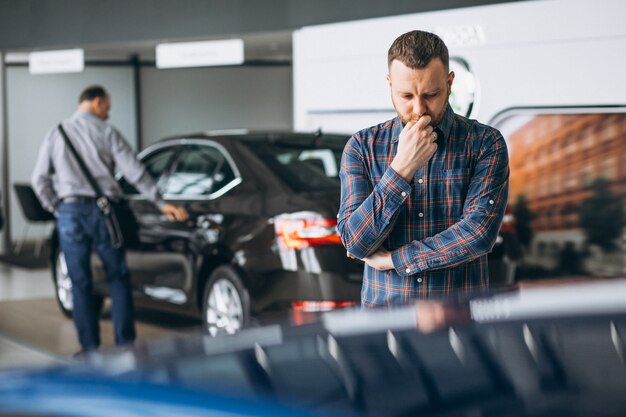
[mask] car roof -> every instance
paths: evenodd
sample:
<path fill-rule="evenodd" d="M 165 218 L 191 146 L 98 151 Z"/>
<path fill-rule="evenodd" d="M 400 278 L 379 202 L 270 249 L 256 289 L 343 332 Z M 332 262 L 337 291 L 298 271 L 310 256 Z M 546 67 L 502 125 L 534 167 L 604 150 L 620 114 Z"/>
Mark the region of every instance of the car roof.
<path fill-rule="evenodd" d="M 139 152 L 138 157 L 142 158 L 158 149 L 169 146 L 174 146 L 191 142 L 197 143 L 197 141 L 212 140 L 224 145 L 234 140 L 246 143 L 266 143 L 287 144 L 290 146 L 319 146 L 330 147 L 338 150 L 342 149 L 349 137 L 347 134 L 327 133 L 323 133 L 319 130 L 314 132 L 298 132 L 286 130 L 278 130 L 254 131 L 243 129 L 230 129 L 226 130 L 216 130 L 186 134 L 182 134 L 169 136 L 151 144 Z"/>
<path fill-rule="evenodd" d="M 315 139 L 320 141 L 329 140 L 341 140 L 346 141 L 350 135 L 346 134 L 321 132 L 323 131 L 319 130 L 310 132 L 299 132 L 288 130 L 258 130 L 236 129 L 228 129 L 224 130 L 215 130 L 169 136 L 157 142 L 159 143 L 173 140 L 184 139 L 235 139 L 245 141 L 262 141 L 295 140 L 293 141 Z"/>

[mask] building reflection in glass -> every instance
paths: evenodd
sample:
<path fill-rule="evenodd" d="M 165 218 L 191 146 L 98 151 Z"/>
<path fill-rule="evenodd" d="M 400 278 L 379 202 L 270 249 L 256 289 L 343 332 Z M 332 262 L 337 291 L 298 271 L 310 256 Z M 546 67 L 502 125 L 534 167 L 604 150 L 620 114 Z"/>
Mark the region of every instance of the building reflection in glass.
<path fill-rule="evenodd" d="M 564 111 L 529 110 L 511 111 L 496 123 L 503 133 L 508 143 L 511 169 L 509 207 L 515 219 L 515 227 L 524 255 L 516 272 L 516 280 L 576 276 L 625 276 L 626 270 L 626 109 L 595 112 L 568 109 Z"/>

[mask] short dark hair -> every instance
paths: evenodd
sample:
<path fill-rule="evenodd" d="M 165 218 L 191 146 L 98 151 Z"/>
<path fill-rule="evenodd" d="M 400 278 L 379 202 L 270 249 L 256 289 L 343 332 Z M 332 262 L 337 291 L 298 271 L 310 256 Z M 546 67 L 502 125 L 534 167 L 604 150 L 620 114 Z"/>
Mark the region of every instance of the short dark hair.
<path fill-rule="evenodd" d="M 84 101 L 89 101 L 93 100 L 98 97 L 104 99 L 108 95 L 105 89 L 101 86 L 97 85 L 93 85 L 86 88 L 80 95 L 79 99 L 79 103 L 82 103 Z"/>
<path fill-rule="evenodd" d="M 411 69 L 421 69 L 427 66 L 433 58 L 440 58 L 448 72 L 449 68 L 449 57 L 447 47 L 441 38 L 433 33 L 418 30 L 414 30 L 403 34 L 396 38 L 389 49 L 388 54 L 388 66 L 390 66 L 393 60 L 398 60 Z"/>

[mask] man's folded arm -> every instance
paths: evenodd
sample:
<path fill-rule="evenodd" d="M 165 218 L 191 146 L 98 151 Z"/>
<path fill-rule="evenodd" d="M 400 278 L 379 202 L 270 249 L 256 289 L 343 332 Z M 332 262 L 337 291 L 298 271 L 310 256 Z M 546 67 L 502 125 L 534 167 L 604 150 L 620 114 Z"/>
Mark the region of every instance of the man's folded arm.
<path fill-rule="evenodd" d="M 412 187 L 392 169 L 388 168 L 378 183 L 373 188 L 366 170 L 366 162 L 359 148 L 358 136 L 354 135 L 347 144 L 343 154 L 340 173 L 341 185 L 341 201 L 338 219 L 338 230 L 342 241 L 348 252 L 353 256 L 360 259 L 367 257 L 378 250 L 393 228 L 402 204 L 410 197 Z"/>

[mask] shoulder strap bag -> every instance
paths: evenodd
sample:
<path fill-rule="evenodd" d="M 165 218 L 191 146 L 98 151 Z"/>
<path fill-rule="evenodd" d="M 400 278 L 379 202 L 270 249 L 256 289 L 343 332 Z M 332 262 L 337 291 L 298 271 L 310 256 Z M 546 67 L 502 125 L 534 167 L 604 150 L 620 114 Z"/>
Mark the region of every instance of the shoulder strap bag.
<path fill-rule="evenodd" d="M 96 196 L 96 203 L 104 217 L 105 223 L 108 230 L 112 246 L 117 249 L 137 241 L 138 226 L 134 216 L 126 200 L 122 200 L 118 202 L 112 201 L 105 195 L 71 142 L 61 123 L 59 123 L 58 128 L 61 133 L 68 148 L 76 160 L 83 174 L 95 192 Z"/>

